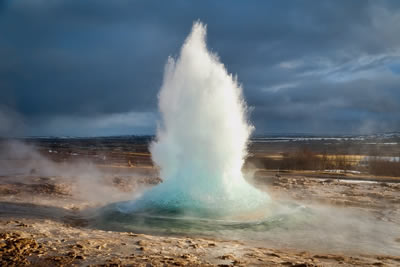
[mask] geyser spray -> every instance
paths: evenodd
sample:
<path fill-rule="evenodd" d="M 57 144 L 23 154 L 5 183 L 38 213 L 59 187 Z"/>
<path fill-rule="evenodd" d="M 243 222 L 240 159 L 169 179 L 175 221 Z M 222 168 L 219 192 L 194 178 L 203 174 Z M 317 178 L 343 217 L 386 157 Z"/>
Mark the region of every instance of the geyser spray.
<path fill-rule="evenodd" d="M 156 141 L 152 143 L 150 149 L 153 161 L 159 168 L 163 183 L 145 192 L 143 196 L 124 207 L 131 211 L 182 212 L 193 215 L 209 215 L 218 216 L 256 209 L 267 202 L 268 196 L 252 186 L 243 178 L 242 168 L 247 152 L 247 143 L 253 128 L 246 120 L 246 105 L 242 96 L 242 90 L 233 76 L 229 74 L 216 55 L 208 51 L 206 44 L 206 27 L 200 22 L 195 22 L 191 32 L 184 43 L 177 59 L 169 58 L 165 68 L 164 80 L 159 95 L 159 107 L 161 114 L 161 121 L 158 128 Z"/>

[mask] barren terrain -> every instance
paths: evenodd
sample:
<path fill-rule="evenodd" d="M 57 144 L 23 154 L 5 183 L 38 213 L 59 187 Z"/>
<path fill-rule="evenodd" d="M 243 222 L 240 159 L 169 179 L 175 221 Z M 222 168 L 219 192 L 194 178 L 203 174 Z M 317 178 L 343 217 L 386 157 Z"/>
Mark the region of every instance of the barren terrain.
<path fill-rule="evenodd" d="M 200 235 L 140 233 L 133 231 L 111 231 L 92 222 L 98 209 L 110 203 L 131 199 L 146 187 L 153 186 L 161 181 L 151 164 L 148 153 L 140 144 L 135 147 L 136 151 L 121 151 L 120 144 L 102 153 L 90 154 L 90 150 L 80 145 L 71 145 L 60 148 L 59 144 L 43 144 L 36 149 L 43 158 L 3 157 L 1 165 L 3 173 L 0 177 L 0 253 L 2 266 L 34 265 L 39 266 L 260 266 L 396 266 L 400 265 L 400 238 L 400 230 L 394 230 L 379 236 L 379 225 L 391 225 L 400 229 L 400 179 L 393 177 L 382 177 L 358 174 L 324 174 L 317 172 L 280 172 L 262 169 L 253 170 L 254 176 L 253 183 L 269 193 L 274 201 L 292 201 L 300 205 L 330 207 L 334 210 L 344 210 L 344 214 L 366 214 L 366 218 L 372 218 L 374 225 L 369 227 L 372 237 L 376 239 L 376 250 L 368 244 L 346 248 L 323 246 L 330 243 L 323 239 L 320 245 L 302 240 L 292 243 L 282 233 L 282 238 L 274 237 L 266 241 L 232 238 L 228 236 L 204 236 Z M 79 168 L 69 163 L 87 161 L 88 155 L 99 160 Z M 82 172 L 88 175 L 96 173 L 97 178 L 82 184 L 82 178 L 75 172 Z M 326 220 L 326 226 L 318 230 L 328 232 L 333 223 Z M 354 220 L 339 225 L 353 227 Z M 346 232 L 344 227 L 330 230 Z M 54 175 L 54 169 L 64 173 Z M 58 165 L 49 167 L 48 161 Z M 332 238 L 333 234 L 321 238 Z M 78 161 L 73 157 L 82 157 Z M 128 161 L 124 155 L 129 155 Z M 335 215 L 330 219 L 335 220 Z"/>

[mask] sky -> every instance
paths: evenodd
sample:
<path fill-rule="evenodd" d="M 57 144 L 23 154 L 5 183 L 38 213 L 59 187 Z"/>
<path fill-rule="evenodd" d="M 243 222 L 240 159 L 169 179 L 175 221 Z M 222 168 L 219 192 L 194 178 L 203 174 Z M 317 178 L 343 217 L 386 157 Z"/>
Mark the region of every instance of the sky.
<path fill-rule="evenodd" d="M 365 134 L 379 132 L 400 131 L 400 1 L 312 0 L 238 1 L 218 0 L 202 1 L 70 0 L 0 0 L 0 136 L 41 136 L 46 135 L 67 136 L 90 136 L 155 134 L 158 119 L 157 98 L 168 56 L 176 57 L 195 20 L 200 20 L 208 26 L 207 40 L 209 49 L 218 55 L 230 73 L 236 75 L 243 88 L 243 93 L 250 110 L 249 119 L 256 129 L 255 134 L 288 133 L 337 134 Z"/>

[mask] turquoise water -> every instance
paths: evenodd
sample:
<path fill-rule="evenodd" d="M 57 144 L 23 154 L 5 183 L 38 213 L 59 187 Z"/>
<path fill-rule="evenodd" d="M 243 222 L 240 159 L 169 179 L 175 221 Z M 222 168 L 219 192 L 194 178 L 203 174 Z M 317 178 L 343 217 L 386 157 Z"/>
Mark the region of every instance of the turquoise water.
<path fill-rule="evenodd" d="M 131 231 L 143 233 L 178 235 L 209 236 L 217 236 L 222 237 L 232 232 L 241 240 L 240 233 L 245 234 L 270 231 L 274 229 L 289 229 L 306 223 L 312 215 L 312 210 L 302 206 L 287 203 L 282 212 L 277 212 L 278 206 L 267 202 L 265 206 L 251 212 L 226 215 L 217 215 L 206 210 L 202 213 L 188 214 L 186 210 L 174 209 L 175 208 L 164 209 L 157 206 L 147 207 L 141 210 L 127 213 L 122 211 L 117 207 L 124 203 L 117 203 L 109 206 L 103 209 L 96 222 L 97 226 L 118 231 Z"/>

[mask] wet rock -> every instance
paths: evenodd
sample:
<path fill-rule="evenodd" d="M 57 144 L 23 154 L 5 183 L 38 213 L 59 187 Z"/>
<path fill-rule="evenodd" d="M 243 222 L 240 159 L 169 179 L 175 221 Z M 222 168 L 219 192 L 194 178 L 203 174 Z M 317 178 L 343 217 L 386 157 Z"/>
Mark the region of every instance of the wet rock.
<path fill-rule="evenodd" d="M 23 238 L 20 234 L 14 233 L 0 233 L 0 240 L 2 240 L 1 244 L 0 257 L 0 266 L 16 266 L 29 265 L 30 261 L 26 257 L 33 254 L 33 253 L 37 253 L 38 243 L 34 239 L 30 238 Z"/>
<path fill-rule="evenodd" d="M 140 235 L 133 233 L 129 233 L 126 235 L 134 237 L 138 237 Z"/>
<path fill-rule="evenodd" d="M 77 259 L 82 260 L 86 259 L 86 257 L 82 255 L 78 255 L 74 258 Z"/>
<path fill-rule="evenodd" d="M 139 240 L 136 244 L 140 246 L 144 246 L 148 245 L 148 242 L 144 240 Z"/>
<path fill-rule="evenodd" d="M 22 227 L 28 227 L 28 225 L 21 222 L 19 223 L 15 226 Z"/>
<path fill-rule="evenodd" d="M 191 248 L 196 249 L 201 248 L 201 246 L 195 243 L 192 244 L 188 246 Z"/>
<path fill-rule="evenodd" d="M 69 195 L 71 194 L 70 190 L 71 191 L 68 187 L 68 185 L 63 184 L 45 183 L 41 183 L 39 184 L 35 184 L 29 185 L 30 189 L 31 192 L 37 194 L 56 195 Z"/>
<path fill-rule="evenodd" d="M 265 255 L 273 257 L 277 257 L 280 258 L 280 255 L 279 255 L 275 253 L 265 253 Z"/>
<path fill-rule="evenodd" d="M 81 244 L 78 243 L 74 246 L 77 248 L 83 249 L 85 247 Z"/>
<path fill-rule="evenodd" d="M 217 257 L 223 260 L 236 260 L 235 256 L 231 254 L 228 254 L 224 255 Z"/>
<path fill-rule="evenodd" d="M 76 252 L 75 251 L 71 251 L 67 253 L 66 256 L 73 258 L 77 257 L 76 256 Z"/>

